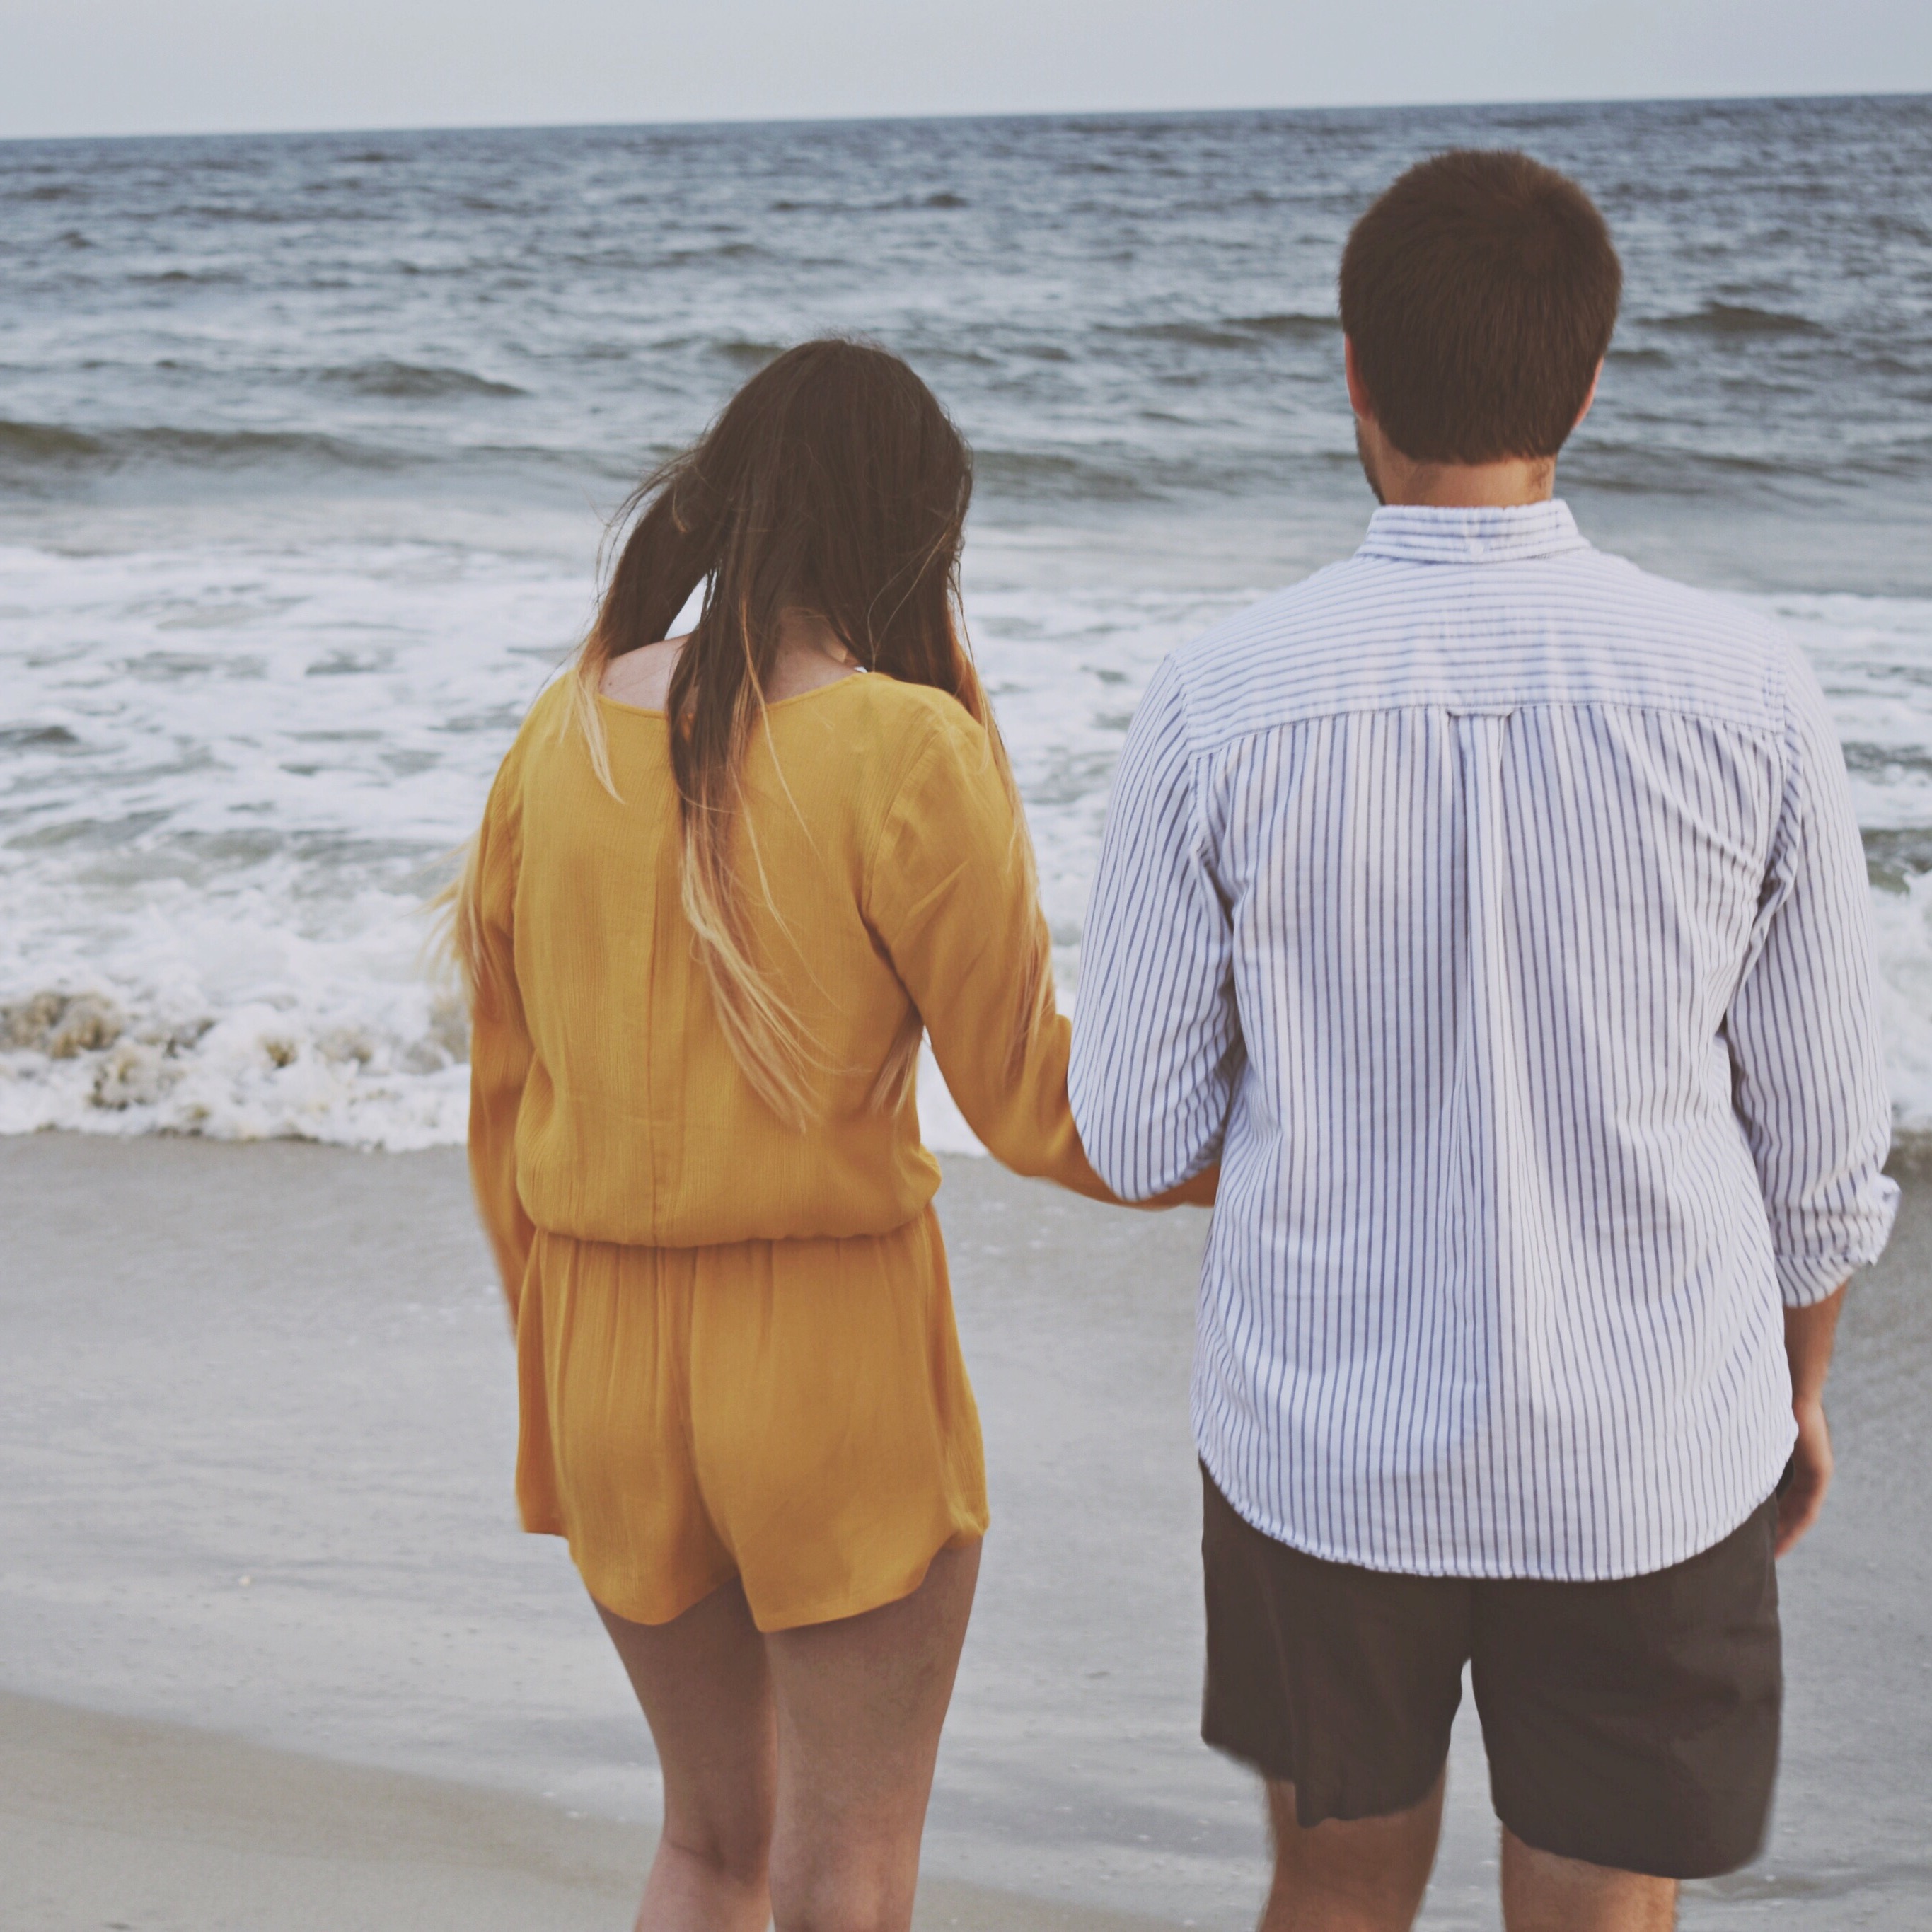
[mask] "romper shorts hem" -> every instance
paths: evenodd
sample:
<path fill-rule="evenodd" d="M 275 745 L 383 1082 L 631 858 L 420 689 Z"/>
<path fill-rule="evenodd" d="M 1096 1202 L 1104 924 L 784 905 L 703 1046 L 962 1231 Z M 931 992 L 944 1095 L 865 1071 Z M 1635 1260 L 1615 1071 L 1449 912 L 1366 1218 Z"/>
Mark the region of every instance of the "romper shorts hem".
<path fill-rule="evenodd" d="M 933 1560 L 944 1550 L 971 1546 L 985 1534 L 984 1528 L 962 1531 L 928 1553 L 909 1574 L 894 1582 L 874 1579 L 861 1594 L 817 1604 L 792 1604 L 778 1616 L 754 1616 L 756 1626 L 763 1634 L 845 1619 L 897 1603 L 915 1594 L 924 1583 Z M 737 1577 L 736 1569 L 727 1569 L 706 1582 L 686 1586 L 675 1595 L 664 1593 L 615 1601 L 626 1586 L 622 1578 L 613 1578 L 608 1588 L 586 1565 L 595 1561 L 572 1548 L 572 1557 L 592 1602 L 627 1622 L 651 1628 L 669 1624 Z M 521 1526 L 530 1534 L 554 1535 L 568 1540 L 568 1532 L 560 1526 L 526 1521 Z"/>

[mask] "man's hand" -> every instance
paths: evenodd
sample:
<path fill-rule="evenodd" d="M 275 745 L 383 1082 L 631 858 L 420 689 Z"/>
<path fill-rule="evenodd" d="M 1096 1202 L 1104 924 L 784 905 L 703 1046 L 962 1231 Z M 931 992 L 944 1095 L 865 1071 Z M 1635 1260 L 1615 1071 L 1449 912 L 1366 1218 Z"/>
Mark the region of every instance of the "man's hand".
<path fill-rule="evenodd" d="M 1779 1496 L 1776 1556 L 1782 1557 L 1794 1547 L 1819 1516 L 1834 1470 L 1833 1453 L 1822 1402 L 1822 1394 L 1845 1294 L 1843 1285 L 1833 1294 L 1810 1306 L 1785 1308 L 1785 1338 L 1798 1434 L 1789 1479 Z"/>
<path fill-rule="evenodd" d="M 1825 1412 L 1821 1401 L 1793 1404 L 1799 1433 L 1793 1450 L 1790 1478 L 1779 1495 L 1776 1556 L 1781 1558 L 1792 1549 L 1820 1514 L 1834 1470 L 1833 1453 Z"/>

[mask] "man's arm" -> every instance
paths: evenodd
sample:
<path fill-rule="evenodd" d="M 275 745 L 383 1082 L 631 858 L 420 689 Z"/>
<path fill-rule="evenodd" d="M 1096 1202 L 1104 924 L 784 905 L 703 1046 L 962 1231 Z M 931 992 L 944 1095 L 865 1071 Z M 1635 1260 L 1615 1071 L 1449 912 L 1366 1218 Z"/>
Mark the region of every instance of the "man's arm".
<path fill-rule="evenodd" d="M 1180 682 L 1170 659 L 1155 676 L 1131 725 L 1109 809 L 1096 880 L 1084 936 L 1068 1086 L 1076 1120 L 1087 1155 L 1108 1185 L 1126 1200 L 1146 1200 L 1195 1175 L 1216 1159 L 1242 1058 L 1232 984 L 1231 921 L 1210 873 Z"/>
<path fill-rule="evenodd" d="M 1846 1292 L 1844 1285 L 1822 1301 L 1784 1309 L 1784 1331 L 1798 1436 L 1788 1481 L 1779 1492 L 1776 1554 L 1781 1558 L 1794 1546 L 1820 1516 L 1834 1471 L 1834 1456 L 1822 1397 Z"/>
<path fill-rule="evenodd" d="M 1876 949 L 1865 864 L 1842 757 L 1816 680 L 1793 650 L 1789 674 L 1786 787 L 1756 950 L 1726 1015 L 1738 1114 L 1758 1172 L 1775 1257 L 1798 1436 L 1790 1481 L 1780 1498 L 1778 1553 L 1790 1550 L 1817 1518 L 1832 1474 L 1832 1455 L 1821 1398 L 1848 1275 L 1878 1258 L 1889 1234 L 1898 1191 L 1882 1172 L 1890 1140 L 1890 1108 L 1880 1045 Z"/>

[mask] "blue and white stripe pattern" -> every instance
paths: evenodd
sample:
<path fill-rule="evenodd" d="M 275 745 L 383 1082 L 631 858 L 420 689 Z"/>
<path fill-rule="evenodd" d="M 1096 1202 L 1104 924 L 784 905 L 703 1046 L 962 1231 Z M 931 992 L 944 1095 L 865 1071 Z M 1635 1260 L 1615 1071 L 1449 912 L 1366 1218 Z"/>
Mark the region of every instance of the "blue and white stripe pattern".
<path fill-rule="evenodd" d="M 1843 761 L 1816 683 L 1792 646 L 1753 615 L 1596 552 L 1554 502 L 1496 511 L 1383 508 L 1358 554 L 1216 627 L 1165 662 L 1133 721 L 1117 781 L 1083 951 L 1070 1082 L 1076 1121 L 1095 1167 L 1124 1196 L 1146 1198 L 1220 1159 L 1222 1172 L 1202 1282 L 1192 1409 L 1202 1458 L 1236 1508 L 1264 1534 L 1324 1558 L 1405 1573 L 1590 1580 L 1662 1569 L 1722 1540 L 1771 1492 L 1794 1438 L 1780 1305 L 1820 1300 L 1882 1250 L 1894 1211 L 1868 887 Z"/>

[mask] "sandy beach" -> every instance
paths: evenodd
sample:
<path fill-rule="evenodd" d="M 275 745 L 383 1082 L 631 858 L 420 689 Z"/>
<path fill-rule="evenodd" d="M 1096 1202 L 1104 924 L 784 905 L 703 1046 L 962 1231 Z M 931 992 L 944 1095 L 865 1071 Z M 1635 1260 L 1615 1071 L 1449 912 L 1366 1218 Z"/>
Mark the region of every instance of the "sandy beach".
<path fill-rule="evenodd" d="M 628 1924 L 652 1841 L 647 1830 L 470 1786 L 280 1752 L 184 1726 L 146 1724 L 24 1698 L 0 1697 L 0 1865 L 10 1876 L 0 1925 L 48 1932 L 75 1928 L 191 1928 L 201 1932 L 339 1932 L 346 1927 L 446 1932 L 512 1932 L 512 1928 L 586 1932 Z M 938 1878 L 922 1888 L 919 1924 L 982 1932 L 1017 1927 L 1044 1932 L 1138 1932 L 1162 1922 L 1034 1900 Z"/>
<path fill-rule="evenodd" d="M 87 1928 L 622 1926 L 633 1908 L 658 1802 L 648 1738 L 557 1544 L 517 1533 L 508 1499 L 514 1420 L 508 1340 L 455 1152 L 372 1156 L 304 1145 L 43 1135 L 0 1140 L 0 1928 L 37 1932 Z M 995 1525 L 934 1799 L 921 1925 L 1098 1928 L 1250 1923 L 1263 1870 L 1254 1790 L 1198 1745 L 1198 1498 L 1184 1406 L 1200 1216 L 1110 1213 L 959 1158 L 941 1196 L 965 1343 L 986 1424 Z M 1784 1571 L 1790 1691 L 1784 1783 L 1772 1845 L 1752 1870 L 1686 1898 L 1686 1926 L 1923 1927 L 1932 1910 L 1924 1738 L 1932 1735 L 1932 1510 L 1922 1479 L 1932 1433 L 1923 1380 L 1932 1365 L 1932 1168 L 1903 1161 L 1906 1202 L 1890 1255 L 1854 1292 L 1833 1396 L 1843 1473 L 1826 1524 Z M 1492 1838 L 1479 1748 L 1466 1711 L 1452 1761 L 1449 1825 L 1425 1926 L 1493 1926 Z"/>

